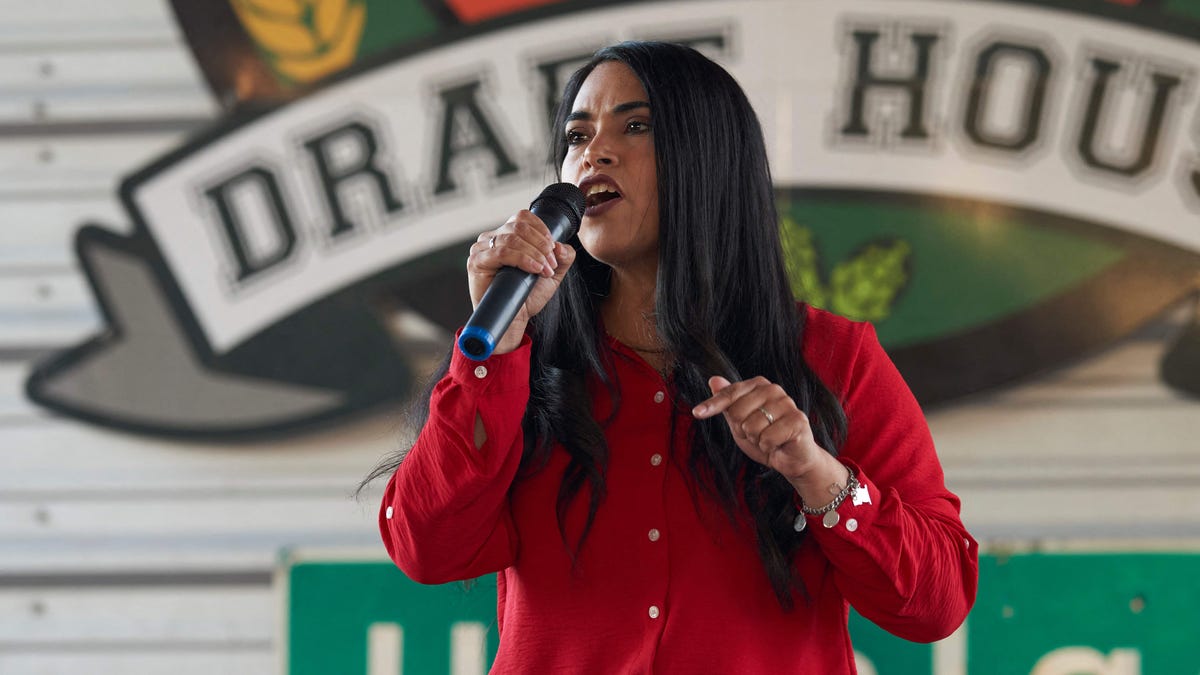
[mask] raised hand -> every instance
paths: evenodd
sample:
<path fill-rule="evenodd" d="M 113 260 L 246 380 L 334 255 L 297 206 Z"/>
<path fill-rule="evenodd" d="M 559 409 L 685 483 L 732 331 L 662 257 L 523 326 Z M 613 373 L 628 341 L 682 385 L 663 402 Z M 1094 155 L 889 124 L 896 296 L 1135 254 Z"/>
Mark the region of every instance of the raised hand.
<path fill-rule="evenodd" d="M 469 289 L 473 306 L 477 307 L 496 274 L 503 267 L 513 267 L 540 276 L 504 337 L 498 341 L 494 354 L 511 351 L 519 345 L 527 322 L 545 306 L 556 290 L 575 259 L 575 251 L 570 245 L 553 241 L 548 229 L 541 219 L 528 210 L 522 210 L 511 217 L 500 228 L 482 233 L 471 247 L 467 263 Z"/>

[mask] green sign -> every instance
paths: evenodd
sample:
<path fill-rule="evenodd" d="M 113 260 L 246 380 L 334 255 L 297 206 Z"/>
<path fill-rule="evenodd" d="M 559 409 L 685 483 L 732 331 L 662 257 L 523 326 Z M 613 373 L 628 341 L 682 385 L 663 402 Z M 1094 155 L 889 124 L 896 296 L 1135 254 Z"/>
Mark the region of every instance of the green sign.
<path fill-rule="evenodd" d="M 389 561 L 315 561 L 290 563 L 285 570 L 287 597 L 287 672 L 291 675 L 382 675 L 486 672 L 499 644 L 496 627 L 496 589 L 494 576 L 472 582 L 430 587 L 409 580 Z"/>
<path fill-rule="evenodd" d="M 1113 554 L 1030 554 L 1006 558 L 988 557 L 981 559 L 981 585 L 976 607 L 969 619 L 968 638 L 970 673 L 1054 675 L 1200 675 L 1200 554 Z"/>
<path fill-rule="evenodd" d="M 849 624 L 862 675 L 1200 675 L 1200 580 L 1200 554 L 1176 553 L 1031 554 L 982 556 L 979 597 L 965 627 L 953 636 L 935 645 L 916 644 L 893 637 L 854 613 Z M 287 592 L 287 672 L 292 675 L 485 673 L 497 649 L 494 577 L 467 584 L 425 586 L 412 582 L 387 561 L 302 561 L 289 563 L 282 574 Z"/>

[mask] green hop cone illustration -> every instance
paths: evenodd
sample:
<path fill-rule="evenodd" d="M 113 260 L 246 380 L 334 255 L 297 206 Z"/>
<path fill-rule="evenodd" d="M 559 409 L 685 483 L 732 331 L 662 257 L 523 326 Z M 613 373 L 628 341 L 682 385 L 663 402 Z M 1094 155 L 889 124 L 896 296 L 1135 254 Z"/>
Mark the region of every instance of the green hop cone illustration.
<path fill-rule="evenodd" d="M 911 246 L 902 240 L 872 242 L 855 254 L 851 259 L 841 262 L 834 268 L 831 281 L 832 311 L 854 319 L 876 322 L 886 319 L 900 290 L 907 285 L 909 278 L 907 264 L 911 251 Z"/>
<path fill-rule="evenodd" d="M 781 236 L 784 252 L 786 269 L 789 276 L 794 297 L 817 307 L 825 308 L 829 305 L 826 291 L 821 278 L 820 261 L 815 246 L 812 231 L 799 225 L 789 218 L 784 218 L 781 227 Z"/>
<path fill-rule="evenodd" d="M 780 226 L 786 265 L 795 297 L 817 307 L 821 307 L 855 320 L 878 322 L 887 318 L 897 297 L 910 281 L 909 265 L 912 249 L 908 242 L 896 239 L 877 239 L 862 246 L 849 258 L 838 263 L 825 282 L 821 262 L 812 230 L 785 217 Z"/>

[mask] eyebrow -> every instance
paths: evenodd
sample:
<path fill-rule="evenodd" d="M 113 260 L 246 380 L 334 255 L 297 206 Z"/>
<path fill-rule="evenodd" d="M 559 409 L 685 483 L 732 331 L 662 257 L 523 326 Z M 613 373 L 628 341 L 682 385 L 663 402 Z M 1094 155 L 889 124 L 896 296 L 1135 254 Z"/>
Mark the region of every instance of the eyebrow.
<path fill-rule="evenodd" d="M 639 101 L 630 101 L 616 105 L 612 110 L 612 114 L 618 114 L 641 108 L 650 108 L 649 102 L 637 100 Z M 590 120 L 593 116 L 591 112 L 578 110 L 570 113 L 564 121 L 568 122 L 580 120 Z"/>

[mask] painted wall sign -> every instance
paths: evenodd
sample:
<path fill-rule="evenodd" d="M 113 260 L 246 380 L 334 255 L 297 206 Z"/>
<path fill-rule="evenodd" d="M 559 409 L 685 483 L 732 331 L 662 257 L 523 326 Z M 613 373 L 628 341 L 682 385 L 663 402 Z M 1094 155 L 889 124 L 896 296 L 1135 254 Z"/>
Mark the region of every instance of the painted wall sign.
<path fill-rule="evenodd" d="M 1180 617 L 1193 616 L 1200 589 L 1191 572 L 1200 561 L 1194 552 L 1051 553 L 981 554 L 979 596 L 965 626 L 949 637 L 931 645 L 903 641 L 851 611 L 849 623 L 859 675 L 981 675 L 1025 673 L 1032 675 L 1131 675 L 1198 672 L 1200 660 L 1193 622 Z M 286 671 L 292 675 L 315 675 L 333 672 L 406 672 L 440 673 L 484 671 L 496 653 L 494 576 L 485 577 L 467 590 L 460 583 L 424 587 L 406 578 L 389 560 L 287 559 L 278 573 L 279 585 L 288 590 L 283 632 Z"/>
<path fill-rule="evenodd" d="M 447 335 L 469 312 L 462 269 L 467 242 L 525 204 L 554 175 L 545 162 L 549 116 L 566 75 L 597 47 L 624 38 L 655 38 L 689 42 L 727 66 L 748 91 L 766 131 L 796 295 L 854 318 L 872 321 L 921 401 L 946 402 L 1060 365 L 1127 333 L 1174 305 L 1200 285 L 1200 101 L 1196 91 L 1200 46 L 1200 10 L 1127 8 L 1106 3 L 783 0 L 619 2 L 399 2 L 258 0 L 232 3 L 207 16 L 197 9 L 214 3 L 174 0 L 175 9 L 210 83 L 233 110 L 226 120 L 128 177 L 120 194 L 136 232 L 125 238 L 93 225 L 79 231 L 77 251 L 112 329 L 40 366 L 29 379 L 29 395 L 48 407 L 110 426 L 166 435 L 248 437 L 329 421 L 408 395 L 424 335 Z M 1167 359 L 1171 384 L 1200 396 L 1200 335 L 1182 340 Z"/>

